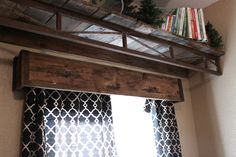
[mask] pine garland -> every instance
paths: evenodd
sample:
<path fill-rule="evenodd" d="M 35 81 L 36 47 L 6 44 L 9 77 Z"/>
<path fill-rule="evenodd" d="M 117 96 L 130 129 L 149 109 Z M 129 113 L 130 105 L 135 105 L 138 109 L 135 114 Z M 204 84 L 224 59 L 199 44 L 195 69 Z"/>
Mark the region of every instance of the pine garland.
<path fill-rule="evenodd" d="M 211 47 L 216 48 L 221 48 L 223 47 L 222 38 L 218 32 L 208 20 L 208 22 L 206 26 L 206 31 L 208 38 L 208 42 Z"/>
<path fill-rule="evenodd" d="M 126 16 L 130 16 L 136 18 L 137 18 L 137 15 L 136 10 L 137 6 L 135 6 L 131 3 L 133 3 L 133 0 L 124 0 L 124 7 L 123 14 L 128 15 Z"/>
<path fill-rule="evenodd" d="M 141 3 L 141 5 L 139 11 L 137 12 L 137 16 L 138 20 L 144 21 L 145 22 L 149 24 L 157 24 L 159 27 L 163 23 L 163 19 L 160 18 L 160 16 L 162 13 L 162 11 L 158 8 L 156 6 L 153 1 L 154 0 L 142 0 Z"/>
<path fill-rule="evenodd" d="M 162 13 L 162 10 L 156 7 L 156 6 L 153 0 L 142 0 L 140 6 L 137 12 L 137 7 L 132 5 L 133 1 L 134 0 L 124 0 L 124 9 L 123 14 L 136 18 L 141 21 L 145 22 L 149 24 L 155 24 L 159 26 L 164 22 L 162 18 L 160 17 Z"/>

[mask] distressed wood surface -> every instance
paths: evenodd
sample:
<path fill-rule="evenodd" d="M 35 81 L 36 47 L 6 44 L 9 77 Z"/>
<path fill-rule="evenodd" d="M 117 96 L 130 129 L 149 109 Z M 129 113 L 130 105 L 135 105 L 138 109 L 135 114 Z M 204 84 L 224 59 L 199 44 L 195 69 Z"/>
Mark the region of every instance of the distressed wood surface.
<path fill-rule="evenodd" d="M 68 39 L 66 40 L 81 42 L 81 38 L 76 38 L 79 36 L 90 40 L 91 41 L 82 40 L 87 45 L 93 46 L 95 45 L 107 49 L 112 49 L 124 54 L 134 55 L 143 58 L 152 60 L 166 64 L 183 68 L 190 70 L 201 72 L 206 72 L 217 75 L 222 75 L 220 64 L 210 64 L 215 68 L 207 68 L 211 66 L 204 66 L 204 64 L 209 62 L 203 62 L 204 57 L 216 63 L 224 53 L 192 40 L 183 39 L 183 38 L 148 25 L 129 17 L 107 11 L 95 6 L 91 6 L 74 1 L 67 1 L 61 5 L 57 2 L 38 1 L 26 0 L 4 0 L 4 6 L 7 8 L 6 12 L 10 10 L 8 6 L 13 7 L 7 3 L 17 3 L 16 7 L 25 8 L 15 12 L 15 17 L 11 14 L 7 15 L 3 14 L 4 16 L 28 23 L 39 25 L 39 29 L 34 26 L 28 26 L 15 23 L 9 22 L 1 18 L 0 23 L 1 25 L 28 31 L 42 35 L 47 35 L 62 39 Z M 97 30 L 101 33 L 107 31 L 113 31 L 125 34 L 129 36 L 135 37 L 136 41 L 121 35 L 101 34 L 99 35 L 90 33 L 88 34 L 78 34 L 74 32 L 84 32 L 85 31 L 92 32 L 96 32 Z M 41 26 L 45 26 L 56 29 L 56 24 L 59 31 L 48 31 Z M 61 15 L 60 18 L 55 18 L 54 14 Z M 72 35 L 70 33 L 64 34 L 61 32 L 73 32 Z M 99 41 L 99 43 L 91 42 L 92 40 Z M 120 49 L 123 43 L 125 49 Z M 169 49 L 173 50 L 171 56 Z M 167 57 L 162 57 L 164 55 Z"/>
<path fill-rule="evenodd" d="M 4 27 L 0 27 L 0 32 L 1 36 L 0 41 L 21 46 L 38 49 L 44 49 L 56 51 L 65 53 L 67 57 L 71 55 L 76 55 L 80 57 L 86 57 L 87 61 L 94 62 L 93 59 L 95 59 L 101 64 L 109 64 L 110 66 L 127 68 L 131 69 L 135 69 L 146 73 L 157 74 L 161 74 L 166 75 L 172 77 L 184 78 L 188 77 L 188 71 L 186 69 L 149 60 L 127 55 L 114 52 L 111 50 L 106 50 L 89 46 L 83 44 L 79 44 L 71 41 L 64 40 L 37 34 Z"/>
<path fill-rule="evenodd" d="M 75 90 L 87 92 L 95 92 L 113 94 L 136 96 L 151 98 L 164 99 L 174 101 L 182 101 L 183 99 L 182 86 L 179 79 L 170 78 L 162 76 L 149 74 L 128 70 L 112 67 L 79 61 L 71 60 L 43 54 L 34 53 L 26 51 L 21 51 L 19 59 L 20 59 L 21 66 L 20 68 L 21 78 L 17 78 L 21 80 L 21 85 L 17 85 L 20 87 L 30 86 L 35 87 L 48 88 L 70 90 Z"/>
<path fill-rule="evenodd" d="M 23 6 L 27 6 L 50 12 L 60 12 L 66 16 L 70 16 L 75 18 L 92 24 L 97 25 L 114 30 L 121 32 L 125 32 L 124 31 L 130 35 L 150 40 L 168 46 L 177 47 L 185 50 L 188 52 L 197 53 L 195 54 L 204 55 L 209 54 L 215 56 L 219 56 L 224 55 L 224 52 L 221 52 L 196 42 L 187 41 L 185 42 L 178 42 L 181 38 L 170 33 L 161 31 L 161 30 L 154 27 L 150 25 L 144 24 L 141 22 L 137 22 L 137 20 L 133 18 L 123 15 L 115 13 L 111 13 L 105 10 L 107 16 L 104 18 L 95 18 L 96 10 L 100 9 L 93 6 L 77 3 L 70 5 L 70 3 L 66 4 L 70 7 L 63 8 L 59 7 L 54 4 L 45 3 L 45 2 L 25 0 L 9 0 L 22 5 Z M 92 12 L 94 16 L 90 16 Z M 87 14 L 86 11 L 90 11 Z M 164 36 L 161 35 L 164 34 Z"/>

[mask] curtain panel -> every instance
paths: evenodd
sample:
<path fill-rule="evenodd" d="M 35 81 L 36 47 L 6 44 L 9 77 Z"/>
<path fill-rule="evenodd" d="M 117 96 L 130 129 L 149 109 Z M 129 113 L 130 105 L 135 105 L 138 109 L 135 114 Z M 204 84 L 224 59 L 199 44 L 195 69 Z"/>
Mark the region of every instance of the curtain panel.
<path fill-rule="evenodd" d="M 22 157 L 100 157 L 113 157 L 117 156 L 116 146 L 114 140 L 113 124 L 111 108 L 110 96 L 101 94 L 96 94 L 76 92 L 63 91 L 43 89 L 33 88 L 27 88 L 25 101 L 24 118 L 22 144 Z"/>
<path fill-rule="evenodd" d="M 175 113 L 174 105 L 173 103 L 169 101 L 159 100 L 147 99 L 145 105 L 145 111 L 151 114 L 152 118 L 154 132 L 156 148 L 157 153 L 157 157 L 182 157 L 181 151 L 181 147 L 180 143 L 178 130 L 176 118 Z"/>

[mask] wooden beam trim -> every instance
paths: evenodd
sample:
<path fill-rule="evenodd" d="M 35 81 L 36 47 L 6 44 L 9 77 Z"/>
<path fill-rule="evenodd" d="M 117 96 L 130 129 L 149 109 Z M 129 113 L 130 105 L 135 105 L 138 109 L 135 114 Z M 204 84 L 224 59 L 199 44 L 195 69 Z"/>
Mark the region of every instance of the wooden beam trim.
<path fill-rule="evenodd" d="M 121 35 L 121 33 L 119 32 L 103 32 L 89 31 L 62 31 L 63 33 L 78 34 L 97 34 L 112 35 Z"/>
<path fill-rule="evenodd" d="M 62 27 L 62 18 L 61 13 L 57 12 L 56 15 L 56 29 L 59 31 L 61 31 Z"/>
<path fill-rule="evenodd" d="M 89 46 L 103 49 L 119 53 L 128 55 L 145 59 L 158 62 L 167 64 L 183 68 L 200 72 L 207 72 L 204 68 L 186 63 L 172 60 L 172 59 L 165 58 L 148 54 L 145 53 L 132 50 L 116 46 L 100 42 L 82 38 L 77 36 L 71 35 L 56 31 L 51 29 L 33 25 L 12 20 L 0 17 L 0 25 L 11 28 L 13 28 L 25 31 L 42 35 L 56 38 L 73 42 Z M 209 73 L 213 73 L 210 70 Z"/>
<path fill-rule="evenodd" d="M 163 76 L 154 75 L 137 72 L 111 67 L 78 61 L 71 60 L 58 57 L 24 51 L 21 51 L 20 56 L 21 62 L 25 64 L 21 64 L 21 71 L 22 79 L 20 87 L 31 87 L 50 88 L 55 89 L 74 90 L 88 92 L 94 92 L 110 94 L 117 94 L 134 96 L 138 96 L 150 98 L 163 99 L 171 101 L 182 101 L 181 93 L 179 85 L 179 79 L 168 78 Z"/>
<path fill-rule="evenodd" d="M 127 35 L 124 31 L 122 34 L 122 40 L 123 46 L 124 48 L 128 48 L 127 39 Z"/>
<path fill-rule="evenodd" d="M 179 78 L 178 80 L 179 89 L 180 99 L 182 101 L 186 100 L 185 99 L 184 96 L 184 92 L 182 82 Z"/>
<path fill-rule="evenodd" d="M 45 36 L 18 30 L 10 28 L 5 28 L 0 26 L 0 32 L 1 36 L 0 41 L 3 42 L 36 49 L 43 49 L 43 50 L 47 49 L 55 52 L 49 52 L 50 54 L 55 55 L 59 55 L 63 57 L 71 58 L 76 59 L 81 59 L 85 61 L 92 62 L 96 62 L 97 64 L 101 64 L 111 66 L 118 67 L 126 69 L 131 69 L 135 71 L 138 71 L 152 74 L 165 75 L 170 77 L 179 78 L 184 78 L 188 77 L 188 71 L 184 69 L 169 65 L 148 60 L 135 57 L 113 52 L 106 50 L 90 47 L 85 45 L 51 37 L 47 37 Z"/>
<path fill-rule="evenodd" d="M 166 54 L 160 52 L 154 48 L 151 47 L 141 41 L 137 39 L 132 36 L 127 36 L 130 38 L 141 45 L 157 53 L 161 56 L 165 58 L 169 58 L 169 57 L 165 55 Z"/>
<path fill-rule="evenodd" d="M 127 34 L 146 39 L 160 43 L 167 46 L 177 47 L 185 49 L 193 53 L 203 56 L 209 55 L 212 56 L 221 56 L 225 54 L 220 52 L 210 54 L 207 52 L 196 49 L 192 47 L 184 46 L 186 45 L 181 45 L 177 43 L 160 38 L 153 36 L 144 34 L 133 30 L 129 28 L 118 25 L 110 22 L 104 21 L 100 19 L 84 15 L 80 13 L 74 11 L 48 4 L 44 2 L 40 2 L 35 0 L 10 0 L 10 1 L 24 5 L 32 7 L 51 12 L 59 12 L 65 15 L 71 16 L 78 19 L 83 20 L 90 23 L 104 27 L 121 32 L 124 32 L 124 30 Z"/>

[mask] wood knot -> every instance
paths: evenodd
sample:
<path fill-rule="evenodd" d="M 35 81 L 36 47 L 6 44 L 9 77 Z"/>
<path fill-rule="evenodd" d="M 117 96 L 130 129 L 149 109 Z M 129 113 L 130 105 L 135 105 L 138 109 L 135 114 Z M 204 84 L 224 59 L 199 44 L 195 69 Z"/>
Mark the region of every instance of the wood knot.
<path fill-rule="evenodd" d="M 144 89 L 143 90 L 149 93 L 160 93 L 160 92 L 159 88 L 153 87 L 149 87 Z"/>

